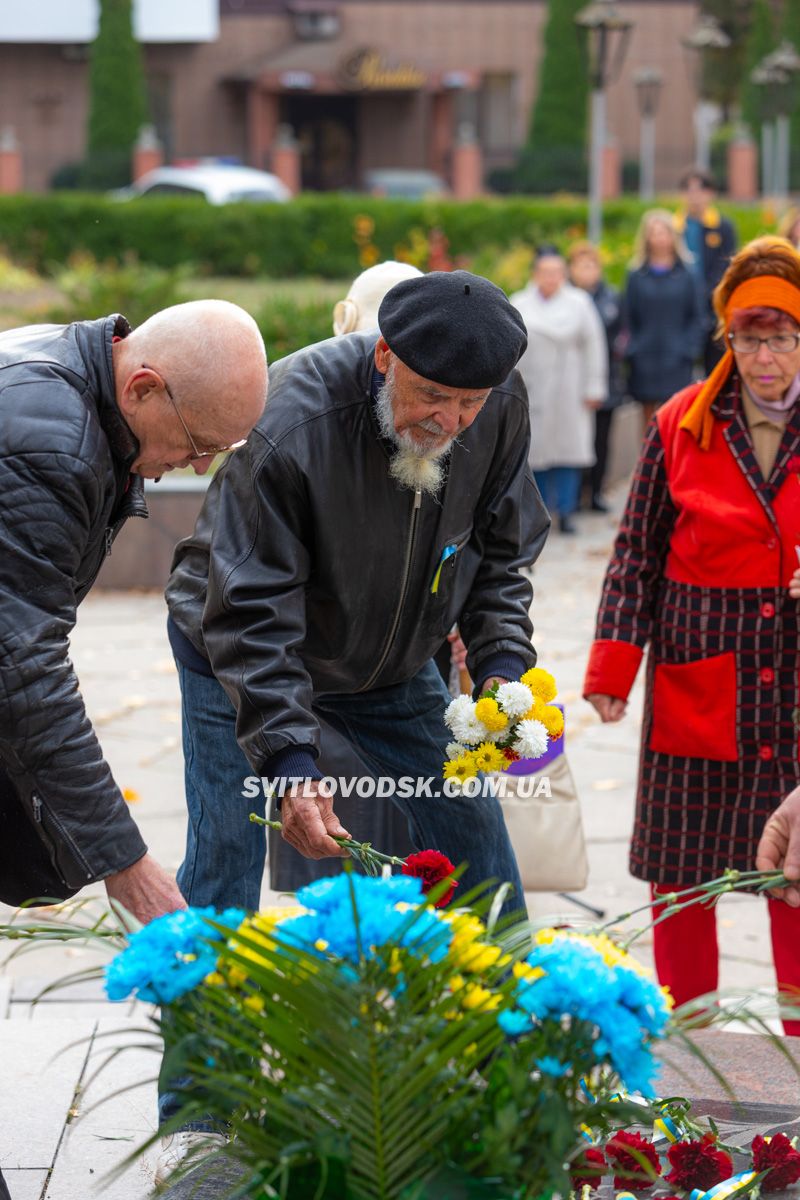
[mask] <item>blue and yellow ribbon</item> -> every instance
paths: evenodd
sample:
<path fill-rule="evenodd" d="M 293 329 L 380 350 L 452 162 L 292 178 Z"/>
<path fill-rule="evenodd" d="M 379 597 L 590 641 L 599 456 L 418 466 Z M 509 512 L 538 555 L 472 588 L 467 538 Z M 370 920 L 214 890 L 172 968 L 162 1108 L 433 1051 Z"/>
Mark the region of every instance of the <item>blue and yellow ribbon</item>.
<path fill-rule="evenodd" d="M 436 594 L 438 591 L 442 571 L 444 564 L 457 553 L 457 547 L 454 543 L 445 547 L 443 551 L 431 585 L 431 594 Z"/>

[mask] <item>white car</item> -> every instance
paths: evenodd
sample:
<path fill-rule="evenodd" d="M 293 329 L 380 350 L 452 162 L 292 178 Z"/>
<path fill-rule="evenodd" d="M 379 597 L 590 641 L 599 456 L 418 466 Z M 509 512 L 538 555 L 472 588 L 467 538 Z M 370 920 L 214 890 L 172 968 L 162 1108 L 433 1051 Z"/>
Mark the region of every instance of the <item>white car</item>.
<path fill-rule="evenodd" d="M 212 204 L 218 205 L 233 202 L 284 202 L 291 199 L 291 191 L 277 176 L 267 172 L 237 165 L 201 164 L 194 166 L 163 166 L 148 172 L 128 187 L 116 191 L 112 194 L 121 200 L 144 196 L 193 196 L 203 198 Z"/>

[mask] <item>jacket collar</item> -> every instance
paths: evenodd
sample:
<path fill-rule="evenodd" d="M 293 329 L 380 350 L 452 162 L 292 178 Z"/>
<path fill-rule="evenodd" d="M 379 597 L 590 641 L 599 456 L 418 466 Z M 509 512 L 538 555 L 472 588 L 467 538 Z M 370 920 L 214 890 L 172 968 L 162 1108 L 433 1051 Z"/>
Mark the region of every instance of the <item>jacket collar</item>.
<path fill-rule="evenodd" d="M 125 338 L 131 331 L 131 326 L 125 317 L 120 314 L 113 314 L 105 318 L 91 321 L 77 322 L 73 327 L 84 364 L 90 393 L 95 402 L 101 426 L 108 440 L 114 459 L 128 470 L 138 453 L 139 444 L 117 407 L 112 348 L 114 338 Z"/>

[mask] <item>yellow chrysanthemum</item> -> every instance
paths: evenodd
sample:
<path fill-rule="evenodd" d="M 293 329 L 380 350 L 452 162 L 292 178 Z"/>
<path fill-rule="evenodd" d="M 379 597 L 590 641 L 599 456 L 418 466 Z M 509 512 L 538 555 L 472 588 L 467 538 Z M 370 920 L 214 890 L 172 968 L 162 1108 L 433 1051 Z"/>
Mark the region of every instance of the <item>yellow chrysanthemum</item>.
<path fill-rule="evenodd" d="M 454 993 L 464 988 L 465 984 L 465 979 L 459 974 L 452 976 L 448 983 L 449 990 Z"/>
<path fill-rule="evenodd" d="M 475 777 L 477 772 L 471 752 L 456 759 L 448 760 L 444 765 L 444 770 L 443 774 L 445 779 L 456 779 L 462 782 L 468 779 Z"/>
<path fill-rule="evenodd" d="M 543 699 L 535 695 L 533 705 L 524 715 L 522 719 L 529 720 L 538 720 L 545 724 L 545 714 L 548 707 Z"/>
<path fill-rule="evenodd" d="M 489 696 L 478 701 L 475 707 L 475 715 L 490 732 L 498 732 L 506 728 L 508 724 L 508 717 L 500 709 L 496 701 Z"/>
<path fill-rule="evenodd" d="M 546 973 L 543 968 L 530 966 L 527 962 L 522 961 L 514 964 L 512 969 L 512 973 L 516 979 L 523 979 L 527 981 L 532 982 L 544 976 Z"/>
<path fill-rule="evenodd" d="M 649 978 L 651 972 L 626 951 L 621 948 L 606 934 L 588 934 L 562 929 L 547 928 L 537 932 L 533 939 L 536 944 L 550 944 L 556 937 L 579 941 L 589 946 L 600 955 L 606 965 L 612 967 L 621 966 Z"/>
<path fill-rule="evenodd" d="M 554 740 L 559 738 L 562 734 L 564 729 L 564 716 L 560 709 L 552 705 L 545 705 L 543 715 L 539 718 L 546 727 L 549 737 Z"/>
<path fill-rule="evenodd" d="M 480 941 L 481 937 L 486 934 L 485 926 L 479 919 L 471 914 L 459 914 L 452 922 L 452 937 L 448 958 L 457 970 L 472 973 L 482 973 L 496 965 L 506 965 L 510 960 L 510 955 L 504 955 L 502 949 L 494 943 Z"/>
<path fill-rule="evenodd" d="M 255 994 L 250 994 L 244 1001 L 244 1007 L 258 1013 L 263 1011 L 265 1004 L 264 998 L 262 996 Z"/>
<path fill-rule="evenodd" d="M 557 694 L 557 687 L 555 679 L 552 674 L 541 668 L 536 667 L 530 669 L 522 676 L 520 681 L 530 688 L 533 693 L 547 703 L 553 700 Z"/>
<path fill-rule="evenodd" d="M 505 757 L 502 752 L 492 742 L 482 742 L 472 753 L 473 762 L 479 771 L 488 772 L 501 771 L 507 764 Z"/>
<path fill-rule="evenodd" d="M 501 995 L 493 992 L 477 983 L 473 982 L 468 984 L 466 988 L 459 993 L 459 1000 L 463 1008 L 468 1011 L 476 1011 L 485 1012 L 494 1010 L 502 1003 Z"/>

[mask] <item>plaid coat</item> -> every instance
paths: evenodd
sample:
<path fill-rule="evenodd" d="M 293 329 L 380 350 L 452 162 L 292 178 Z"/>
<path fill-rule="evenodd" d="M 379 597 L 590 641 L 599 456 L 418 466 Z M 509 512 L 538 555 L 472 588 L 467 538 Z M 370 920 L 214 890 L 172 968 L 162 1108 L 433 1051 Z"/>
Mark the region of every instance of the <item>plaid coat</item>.
<path fill-rule="evenodd" d="M 630 854 L 631 874 L 654 883 L 687 887 L 721 874 L 726 868 L 753 869 L 756 846 L 766 818 L 798 780 L 800 604 L 790 599 L 787 590 L 800 550 L 800 404 L 792 409 L 769 480 L 761 477 L 740 400 L 738 375 L 734 374 L 711 408 L 715 419 L 710 449 L 702 451 L 691 433 L 678 427 L 701 385 L 685 388 L 659 410 L 646 438 L 605 580 L 584 691 L 627 698 L 645 648 L 649 644 L 636 816 Z"/>

